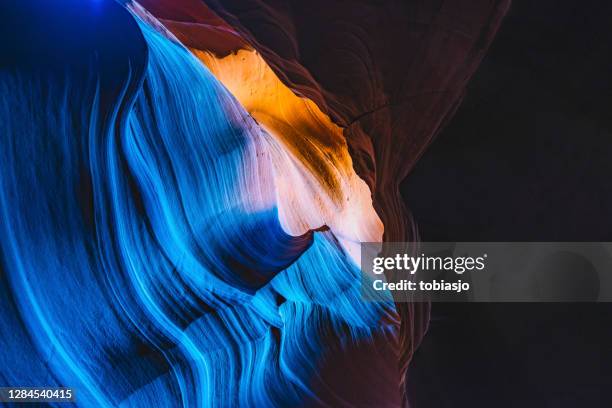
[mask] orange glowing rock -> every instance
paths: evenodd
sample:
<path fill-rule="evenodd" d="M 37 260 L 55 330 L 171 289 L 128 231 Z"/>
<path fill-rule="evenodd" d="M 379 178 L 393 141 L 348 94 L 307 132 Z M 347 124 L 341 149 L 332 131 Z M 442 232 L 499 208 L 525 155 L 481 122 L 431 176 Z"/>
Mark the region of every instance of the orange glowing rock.
<path fill-rule="evenodd" d="M 383 226 L 372 206 L 371 193 L 365 182 L 356 175 L 342 130 L 309 99 L 298 96 L 285 86 L 259 54 L 252 50 L 241 50 L 220 58 L 211 52 L 192 49 L 194 53 L 227 88 L 258 123 L 284 147 L 273 154 L 272 161 L 275 167 L 275 182 L 282 224 L 289 233 L 298 234 L 327 225 L 343 243 L 346 249 L 354 256 L 358 255 L 356 245 L 361 241 L 378 241 L 382 239 Z"/>

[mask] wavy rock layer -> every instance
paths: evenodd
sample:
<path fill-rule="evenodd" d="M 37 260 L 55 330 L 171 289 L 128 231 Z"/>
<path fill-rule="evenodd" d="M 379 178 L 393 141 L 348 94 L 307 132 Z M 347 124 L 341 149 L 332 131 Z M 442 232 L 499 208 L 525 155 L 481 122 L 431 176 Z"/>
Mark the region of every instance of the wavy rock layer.
<path fill-rule="evenodd" d="M 338 185 L 324 186 L 318 174 L 291 152 L 290 144 L 265 131 L 197 58 L 150 20 L 146 22 L 114 3 L 68 2 L 30 10 L 19 6 L 10 9 L 11 28 L 41 46 L 38 50 L 6 46 L 0 72 L 0 155 L 2 166 L 0 181 L 1 246 L 0 385 L 73 386 L 80 406 L 333 406 L 352 405 L 395 406 L 399 404 L 398 317 L 391 302 L 367 303 L 360 300 L 358 267 L 347 249 L 347 242 L 380 235 L 382 229 L 369 201 L 351 210 L 343 200 L 355 183 L 368 190 L 352 172 L 345 145 L 335 143 L 346 161 L 334 166 L 333 154 L 321 169 L 336 175 Z M 320 229 L 334 210 L 372 222 L 373 228 L 342 229 L 349 221 Z M 281 194 L 291 187 L 294 196 Z M 338 239 L 335 227 L 345 235 Z"/>
<path fill-rule="evenodd" d="M 382 240 L 400 240 L 410 236 L 396 188 L 454 106 L 507 6 L 505 2 L 461 6 L 444 2 L 436 6 L 387 2 L 376 5 L 269 5 L 259 2 L 146 1 L 122 6 L 114 2 L 57 1 L 50 4 L 3 4 L 2 39 L 19 37 L 20 41 L 2 43 L 0 67 L 0 345 L 0 386 L 73 386 L 80 406 L 257 406 L 402 406 L 405 365 L 426 327 L 427 309 L 420 307 L 397 308 L 390 300 L 363 302 L 359 293 L 358 242 Z"/>
<path fill-rule="evenodd" d="M 343 129 L 355 171 L 369 185 L 374 201 L 374 206 L 384 225 L 384 238 L 388 241 L 409 241 L 419 237 L 399 194 L 399 186 L 430 142 L 454 112 L 462 97 L 467 83 L 492 40 L 510 4 L 509 0 L 448 1 L 356 1 L 348 3 L 341 1 L 282 2 L 261 0 L 188 0 L 175 1 L 141 0 L 142 4 L 163 21 L 166 26 L 200 56 L 202 50 L 216 54 L 221 61 L 240 60 L 239 54 L 252 59 L 250 51 L 227 57 L 230 52 L 245 48 L 236 44 L 240 41 L 256 51 L 283 83 L 295 93 L 312 102 Z M 397 307 L 402 317 L 402 349 L 401 366 L 403 371 L 426 329 L 428 314 L 427 305 L 402 305 Z M 210 47 L 199 38 L 213 37 L 222 33 L 233 38 L 222 49 Z M 252 78 L 237 86 L 227 85 L 235 95 L 236 88 L 247 89 Z M 212 69 L 224 83 L 222 69 Z M 210 66 L 211 55 L 203 59 Z M 259 115 L 270 113 L 266 108 Z"/>

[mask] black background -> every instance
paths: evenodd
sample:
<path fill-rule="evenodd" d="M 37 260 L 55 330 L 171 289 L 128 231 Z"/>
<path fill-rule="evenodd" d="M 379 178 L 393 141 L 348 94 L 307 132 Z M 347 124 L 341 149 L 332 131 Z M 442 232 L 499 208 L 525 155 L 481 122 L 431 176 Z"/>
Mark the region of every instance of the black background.
<path fill-rule="evenodd" d="M 612 241 L 612 1 L 590 1 L 516 0 L 469 87 L 460 109 L 402 185 L 402 194 L 419 227 L 422 241 Z M 612 304 L 570 304 L 433 304 L 431 326 L 408 371 L 408 385 L 412 408 L 464 407 L 612 407 Z"/>

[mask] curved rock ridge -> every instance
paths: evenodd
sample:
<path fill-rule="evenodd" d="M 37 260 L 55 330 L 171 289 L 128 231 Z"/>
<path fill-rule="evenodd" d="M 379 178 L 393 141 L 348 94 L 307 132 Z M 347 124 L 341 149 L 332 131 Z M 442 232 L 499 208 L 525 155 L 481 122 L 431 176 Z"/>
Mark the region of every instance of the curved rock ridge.
<path fill-rule="evenodd" d="M 229 61 L 213 50 L 207 67 L 152 17 L 142 18 L 114 2 L 60 1 L 33 9 L 23 4 L 3 5 L 9 17 L 7 31 L 21 33 L 25 45 L 38 44 L 38 48 L 2 43 L 0 70 L 0 266 L 0 386 L 70 386 L 77 391 L 77 405 L 86 407 L 199 406 L 400 406 L 399 317 L 390 297 L 379 302 L 363 302 L 354 244 L 365 239 L 380 239 L 382 226 L 373 209 L 367 185 L 356 176 L 339 128 L 315 105 L 292 94 L 283 98 L 288 107 L 268 123 L 247 101 L 233 94 L 210 72 Z M 288 91 L 266 66 L 260 65 L 249 74 L 262 75 L 278 88 L 269 97 Z M 311 154 L 297 148 L 298 138 L 311 149 Z M 313 117 L 319 121 L 317 129 L 308 128 Z M 310 114 L 304 120 L 303 106 L 309 107 Z"/>
<path fill-rule="evenodd" d="M 246 99 L 240 94 L 250 89 L 254 81 L 243 73 L 257 71 L 253 65 L 264 64 L 255 55 L 259 56 L 282 83 L 295 94 L 312 103 L 342 129 L 355 171 L 367 184 L 371 192 L 374 207 L 384 226 L 384 241 L 418 241 L 418 232 L 399 193 L 399 186 L 436 135 L 452 115 L 463 97 L 467 83 L 483 57 L 510 5 L 510 0 L 458 1 L 454 0 L 418 1 L 336 1 L 282 2 L 267 0 L 183 0 L 171 4 L 154 0 L 140 0 L 142 5 L 162 20 L 172 33 L 186 40 L 186 44 L 202 59 L 241 102 Z M 402 304 L 397 306 L 402 320 L 400 368 L 404 371 L 427 326 L 429 308 L 424 304 Z M 213 37 L 232 31 L 234 44 L 241 40 L 249 46 L 228 47 L 220 52 L 197 39 L 208 36 Z M 258 107 L 255 117 L 268 117 L 271 111 L 278 111 L 278 105 Z M 202 24 L 199 13 L 217 16 L 213 23 Z M 241 60 L 247 68 L 239 68 Z M 252 104 L 253 95 L 247 95 Z"/>

